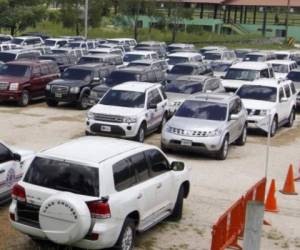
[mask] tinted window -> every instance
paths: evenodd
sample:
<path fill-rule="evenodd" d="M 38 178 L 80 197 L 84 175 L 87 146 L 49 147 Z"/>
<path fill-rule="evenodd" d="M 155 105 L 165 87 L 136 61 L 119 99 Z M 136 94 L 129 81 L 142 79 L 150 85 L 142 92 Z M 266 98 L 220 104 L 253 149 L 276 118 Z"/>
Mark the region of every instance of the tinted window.
<path fill-rule="evenodd" d="M 220 60 L 221 58 L 221 54 L 219 53 L 205 53 L 204 56 L 205 60 Z"/>
<path fill-rule="evenodd" d="M 145 59 L 145 56 L 140 54 L 125 54 L 124 58 L 123 59 L 124 62 L 131 62 L 137 60 Z"/>
<path fill-rule="evenodd" d="M 167 160 L 158 150 L 152 149 L 153 150 L 149 150 L 145 151 L 146 156 L 148 161 L 150 165 L 151 175 L 156 176 L 164 173 L 170 170 L 169 164 Z"/>
<path fill-rule="evenodd" d="M 284 93 L 283 88 L 280 88 L 279 93 L 279 100 L 282 100 L 280 99 L 284 97 Z"/>
<path fill-rule="evenodd" d="M 236 94 L 242 99 L 249 99 L 265 101 L 276 102 L 277 93 L 277 89 L 275 87 L 259 86 L 248 85 L 244 85 L 238 90 Z"/>
<path fill-rule="evenodd" d="M 126 189 L 132 186 L 137 183 L 136 179 L 135 172 L 128 159 L 124 159 L 126 160 L 122 160 L 113 165 L 113 176 L 116 190 L 119 191 L 125 190 Z"/>
<path fill-rule="evenodd" d="M 137 79 L 137 75 L 135 73 L 127 72 L 117 71 L 115 71 L 111 73 L 107 80 L 107 84 L 109 85 L 113 85 L 121 83 L 128 81 L 135 81 L 140 79 Z"/>
<path fill-rule="evenodd" d="M 284 88 L 286 95 L 287 98 L 291 96 L 291 92 L 290 89 L 288 85 L 284 85 Z"/>
<path fill-rule="evenodd" d="M 175 114 L 175 116 L 179 117 L 192 118 L 204 120 L 224 121 L 226 119 L 227 111 L 227 107 L 225 104 L 202 101 L 187 100 L 180 106 L 178 110 Z"/>
<path fill-rule="evenodd" d="M 280 64 L 272 64 L 272 65 L 274 72 L 279 73 L 288 73 L 289 71 L 289 67 L 288 65 Z"/>
<path fill-rule="evenodd" d="M 158 90 L 157 89 L 153 89 L 155 90 L 150 91 L 148 95 L 148 105 L 149 103 L 156 104 L 157 104 L 161 102 L 162 100 L 161 96 Z"/>
<path fill-rule="evenodd" d="M 148 180 L 150 177 L 150 173 L 149 168 L 147 162 L 143 153 L 140 153 L 130 157 L 130 161 L 132 165 L 132 168 L 136 170 L 138 181 L 140 182 Z"/>
<path fill-rule="evenodd" d="M 11 154 L 11 153 L 4 145 L 0 144 L 0 163 L 3 163 L 11 160 L 12 159 Z"/>
<path fill-rule="evenodd" d="M 201 83 L 188 83 L 190 82 L 183 81 L 177 80 L 179 81 L 172 81 L 171 83 L 167 83 L 165 90 L 167 92 L 177 93 L 188 94 L 192 94 L 197 92 L 201 92 L 203 87 Z"/>
<path fill-rule="evenodd" d="M 14 76 L 19 77 L 29 77 L 30 75 L 30 67 L 25 65 L 17 65 L 11 64 L 7 64 L 0 67 L 0 75 Z"/>
<path fill-rule="evenodd" d="M 168 62 L 169 65 L 175 65 L 179 63 L 189 62 L 188 61 L 190 60 L 186 57 L 182 57 L 170 56 L 167 58 L 169 59 Z"/>
<path fill-rule="evenodd" d="M 24 181 L 35 185 L 57 190 L 70 192 L 83 195 L 92 196 L 99 196 L 99 172 L 97 168 L 87 166 L 69 162 L 58 160 L 36 157 L 31 164 L 28 171 L 25 176 Z"/>
<path fill-rule="evenodd" d="M 292 92 L 294 95 L 296 93 L 296 89 L 294 84 L 292 81 L 290 84 Z"/>
<path fill-rule="evenodd" d="M 91 57 L 83 57 L 79 60 L 78 64 L 82 64 L 95 63 L 103 62 L 103 58 Z"/>
<path fill-rule="evenodd" d="M 263 78 L 269 78 L 269 74 L 268 69 L 265 69 L 260 72 L 260 77 Z"/>
<path fill-rule="evenodd" d="M 90 81 L 92 77 L 91 78 L 92 73 L 93 72 L 89 70 L 77 69 L 67 69 L 67 70 L 63 72 L 62 77 L 64 79 L 79 80 Z"/>
<path fill-rule="evenodd" d="M 16 56 L 17 55 L 13 53 L 1 52 L 0 53 L 0 61 L 5 62 L 7 62 L 15 60 Z"/>
<path fill-rule="evenodd" d="M 170 73 L 173 74 L 183 74 L 181 75 L 189 74 L 193 73 L 194 69 L 194 67 L 190 66 L 180 65 L 176 65 L 171 69 Z"/>
<path fill-rule="evenodd" d="M 48 46 L 55 46 L 56 42 L 55 40 L 47 40 L 49 39 L 45 40 L 45 45 Z"/>
<path fill-rule="evenodd" d="M 296 82 L 300 82 L 300 71 L 291 71 L 293 72 L 289 72 L 287 76 L 288 79 Z"/>
<path fill-rule="evenodd" d="M 258 78 L 259 78 L 259 72 L 255 70 L 242 69 L 230 68 L 227 72 L 225 78 L 225 79 L 238 80 L 252 81 Z"/>

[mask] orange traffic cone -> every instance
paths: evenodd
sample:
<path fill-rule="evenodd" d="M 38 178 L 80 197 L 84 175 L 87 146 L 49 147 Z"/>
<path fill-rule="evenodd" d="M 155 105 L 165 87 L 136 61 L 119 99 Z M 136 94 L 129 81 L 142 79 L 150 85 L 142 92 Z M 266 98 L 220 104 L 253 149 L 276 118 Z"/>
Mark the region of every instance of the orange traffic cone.
<path fill-rule="evenodd" d="M 299 176 L 294 179 L 294 181 L 299 182 L 300 180 L 300 164 L 299 167 L 298 172 Z"/>
<path fill-rule="evenodd" d="M 279 211 L 277 207 L 277 203 L 275 195 L 276 188 L 275 187 L 275 181 L 276 180 L 272 179 L 270 187 L 266 201 L 265 206 L 265 211 L 277 213 Z"/>
<path fill-rule="evenodd" d="M 279 191 L 281 192 L 281 193 L 289 195 L 297 195 L 297 192 L 295 190 L 294 178 L 293 171 L 293 166 L 294 165 L 290 164 L 288 172 L 283 189 Z"/>

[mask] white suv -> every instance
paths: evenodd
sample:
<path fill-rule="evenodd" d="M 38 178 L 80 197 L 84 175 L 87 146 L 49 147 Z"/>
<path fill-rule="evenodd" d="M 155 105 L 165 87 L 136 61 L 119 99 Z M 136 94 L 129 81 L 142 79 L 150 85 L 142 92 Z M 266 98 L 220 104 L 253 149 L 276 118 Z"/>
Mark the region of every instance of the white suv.
<path fill-rule="evenodd" d="M 33 154 L 33 152 L 19 149 L 14 149 L 10 148 L 5 144 L 0 142 L 0 204 L 4 203 L 10 199 L 11 195 L 10 196 L 12 186 L 18 181 L 19 181 L 23 174 L 22 161 L 28 157 Z"/>
<path fill-rule="evenodd" d="M 270 132 L 271 136 L 275 135 L 278 128 L 283 125 L 290 127 L 292 126 L 295 119 L 296 103 L 296 90 L 294 84 L 289 80 L 261 79 L 247 85 L 245 85 L 238 89 L 237 94 L 241 98 L 246 109 L 247 109 L 248 115 L 247 123 L 249 128 L 258 128 L 268 133 L 268 120 L 270 119 Z M 270 118 L 267 115 L 270 114 Z"/>
<path fill-rule="evenodd" d="M 34 159 L 27 163 L 27 169 L 22 180 L 15 185 L 12 192 L 13 200 L 9 209 L 11 223 L 14 228 L 28 235 L 35 240 L 49 240 L 57 244 L 68 245 L 86 249 L 101 249 L 114 246 L 122 250 L 132 250 L 134 242 L 135 233 L 144 231 L 155 225 L 167 217 L 177 220 L 182 219 L 183 199 L 187 198 L 190 186 L 189 175 L 190 170 L 181 162 L 169 161 L 163 153 L 156 147 L 129 141 L 102 137 L 83 137 L 47 150 L 36 155 Z"/>
<path fill-rule="evenodd" d="M 168 116 L 167 109 L 167 100 L 166 96 L 162 90 L 160 84 L 155 84 L 143 82 L 126 82 L 110 89 L 96 105 L 91 108 L 87 114 L 86 129 L 86 134 L 96 134 L 114 136 L 124 138 L 131 138 L 140 142 L 144 142 L 145 135 L 162 128 L 166 121 Z"/>

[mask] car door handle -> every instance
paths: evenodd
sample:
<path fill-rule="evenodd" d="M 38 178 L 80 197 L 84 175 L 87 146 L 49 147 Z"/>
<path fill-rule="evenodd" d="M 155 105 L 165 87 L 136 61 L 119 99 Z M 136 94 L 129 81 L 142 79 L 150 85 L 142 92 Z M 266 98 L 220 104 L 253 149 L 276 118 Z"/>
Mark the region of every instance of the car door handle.
<path fill-rule="evenodd" d="M 6 171 L 4 170 L 0 170 L 0 174 L 4 173 Z"/>
<path fill-rule="evenodd" d="M 162 187 L 162 183 L 160 183 L 155 187 L 158 189 L 160 189 Z"/>
<path fill-rule="evenodd" d="M 143 196 L 140 192 L 137 197 L 137 199 L 141 199 Z"/>

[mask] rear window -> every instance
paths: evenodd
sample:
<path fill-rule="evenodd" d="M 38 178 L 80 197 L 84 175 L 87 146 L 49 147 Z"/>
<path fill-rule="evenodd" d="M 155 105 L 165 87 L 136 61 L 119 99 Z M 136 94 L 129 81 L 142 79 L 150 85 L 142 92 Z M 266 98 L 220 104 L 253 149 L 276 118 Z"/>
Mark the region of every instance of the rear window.
<path fill-rule="evenodd" d="M 61 191 L 65 191 L 74 193 L 82 195 L 93 196 L 99 196 L 99 173 L 98 169 L 93 167 L 82 165 L 76 163 L 68 162 L 60 160 L 50 159 L 40 157 L 36 157 L 31 164 L 28 171 L 25 176 L 24 181 L 31 184 Z"/>

